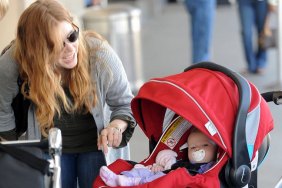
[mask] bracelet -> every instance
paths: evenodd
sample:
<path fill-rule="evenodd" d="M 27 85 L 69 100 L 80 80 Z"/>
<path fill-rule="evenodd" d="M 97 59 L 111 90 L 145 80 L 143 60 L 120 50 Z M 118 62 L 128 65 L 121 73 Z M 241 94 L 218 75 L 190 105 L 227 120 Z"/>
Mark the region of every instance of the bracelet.
<path fill-rule="evenodd" d="M 118 115 L 120 116 L 115 116 L 111 121 L 115 119 L 118 119 L 126 121 L 128 123 L 128 127 L 133 128 L 135 128 L 137 124 L 136 123 L 135 119 L 132 118 L 132 117 L 125 115 Z"/>

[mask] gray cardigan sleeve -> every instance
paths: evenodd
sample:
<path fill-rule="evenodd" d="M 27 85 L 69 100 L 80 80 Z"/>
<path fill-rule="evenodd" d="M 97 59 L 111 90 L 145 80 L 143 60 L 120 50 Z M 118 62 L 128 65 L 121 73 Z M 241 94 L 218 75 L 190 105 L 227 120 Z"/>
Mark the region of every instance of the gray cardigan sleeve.
<path fill-rule="evenodd" d="M 92 38 L 88 40 L 90 47 L 97 50 L 93 50 L 94 54 L 90 53 L 91 55 L 90 60 L 92 68 L 92 73 L 95 78 L 97 86 L 97 93 L 100 104 L 103 107 L 108 106 L 111 113 L 105 112 L 104 117 L 105 118 L 109 115 L 110 120 L 117 119 L 117 118 L 125 120 L 129 122 L 129 125 L 123 136 L 123 141 L 121 145 L 122 146 L 126 145 L 133 133 L 136 123 L 133 117 L 131 109 L 131 101 L 133 97 L 127 77 L 121 61 L 117 55 L 107 42 L 98 39 Z M 99 131 L 106 125 L 104 124 L 100 129 L 98 124 L 97 126 Z"/>
<path fill-rule="evenodd" d="M 0 132 L 8 131 L 15 128 L 15 120 L 14 115 L 11 104 L 13 99 L 17 94 L 19 90 L 17 82 L 18 77 L 19 73 L 18 70 L 18 66 L 12 55 L 13 51 L 13 47 L 12 47 L 5 52 L 0 58 Z"/>
<path fill-rule="evenodd" d="M 110 46 L 106 43 L 107 42 L 103 43 L 102 48 L 106 48 L 111 55 L 106 64 L 111 72 L 111 73 L 106 83 L 104 83 L 104 90 L 106 98 L 106 102 L 112 112 L 111 115 L 111 119 L 114 119 L 114 117 L 124 115 L 132 117 L 130 104 L 133 97 L 127 77 L 121 61 L 119 58 Z"/>

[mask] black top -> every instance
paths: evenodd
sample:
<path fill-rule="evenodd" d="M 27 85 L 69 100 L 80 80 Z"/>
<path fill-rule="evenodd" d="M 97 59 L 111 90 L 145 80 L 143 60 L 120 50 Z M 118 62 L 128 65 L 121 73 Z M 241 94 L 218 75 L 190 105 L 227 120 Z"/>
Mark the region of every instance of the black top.
<path fill-rule="evenodd" d="M 97 145 L 97 129 L 95 121 L 91 113 L 90 112 L 86 113 L 74 113 L 70 114 L 68 113 L 63 109 L 62 109 L 60 118 L 59 119 L 57 115 L 54 119 L 54 125 L 61 130 L 62 134 L 62 149 L 63 153 L 79 153 L 83 152 L 96 151 L 98 150 Z M 65 90 L 67 96 L 71 99 L 72 99 L 71 95 L 68 89 Z"/>

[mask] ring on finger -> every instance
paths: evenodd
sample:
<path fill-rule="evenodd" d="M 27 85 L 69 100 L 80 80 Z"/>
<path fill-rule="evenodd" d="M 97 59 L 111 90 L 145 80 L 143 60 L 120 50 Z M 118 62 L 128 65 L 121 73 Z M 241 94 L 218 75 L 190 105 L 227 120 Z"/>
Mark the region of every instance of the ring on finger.
<path fill-rule="evenodd" d="M 112 126 L 113 130 L 120 132 L 121 132 L 121 129 L 117 127 L 113 127 Z"/>

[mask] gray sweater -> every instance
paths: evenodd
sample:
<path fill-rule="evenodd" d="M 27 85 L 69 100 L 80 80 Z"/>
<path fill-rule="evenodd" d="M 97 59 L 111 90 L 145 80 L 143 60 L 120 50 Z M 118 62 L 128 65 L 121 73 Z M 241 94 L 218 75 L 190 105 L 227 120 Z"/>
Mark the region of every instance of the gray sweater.
<path fill-rule="evenodd" d="M 98 133 L 108 124 L 109 120 L 117 116 L 124 115 L 128 116 L 132 118 L 130 103 L 133 97 L 122 63 L 118 56 L 108 44 L 106 41 L 102 41 L 98 39 L 89 37 L 87 40 L 91 49 L 96 49 L 99 45 L 99 51 L 91 50 L 90 55 L 91 71 L 92 79 L 96 82 L 98 103 L 95 108 L 92 109 L 92 113 L 96 123 Z M 0 57 L 0 128 L 0 132 L 11 130 L 15 128 L 15 120 L 11 104 L 13 99 L 17 94 L 19 90 L 17 80 L 19 74 L 18 69 L 18 65 L 12 55 L 13 49 L 13 45 L 7 52 Z M 35 115 L 35 107 L 31 104 L 28 114 L 28 128 L 26 134 L 26 139 L 31 140 L 36 139 L 40 139 L 41 135 L 39 128 L 38 122 Z M 117 158 L 122 158 L 129 159 L 129 149 L 128 146 L 120 149 L 111 149 L 110 153 L 107 157 L 109 164 Z"/>

